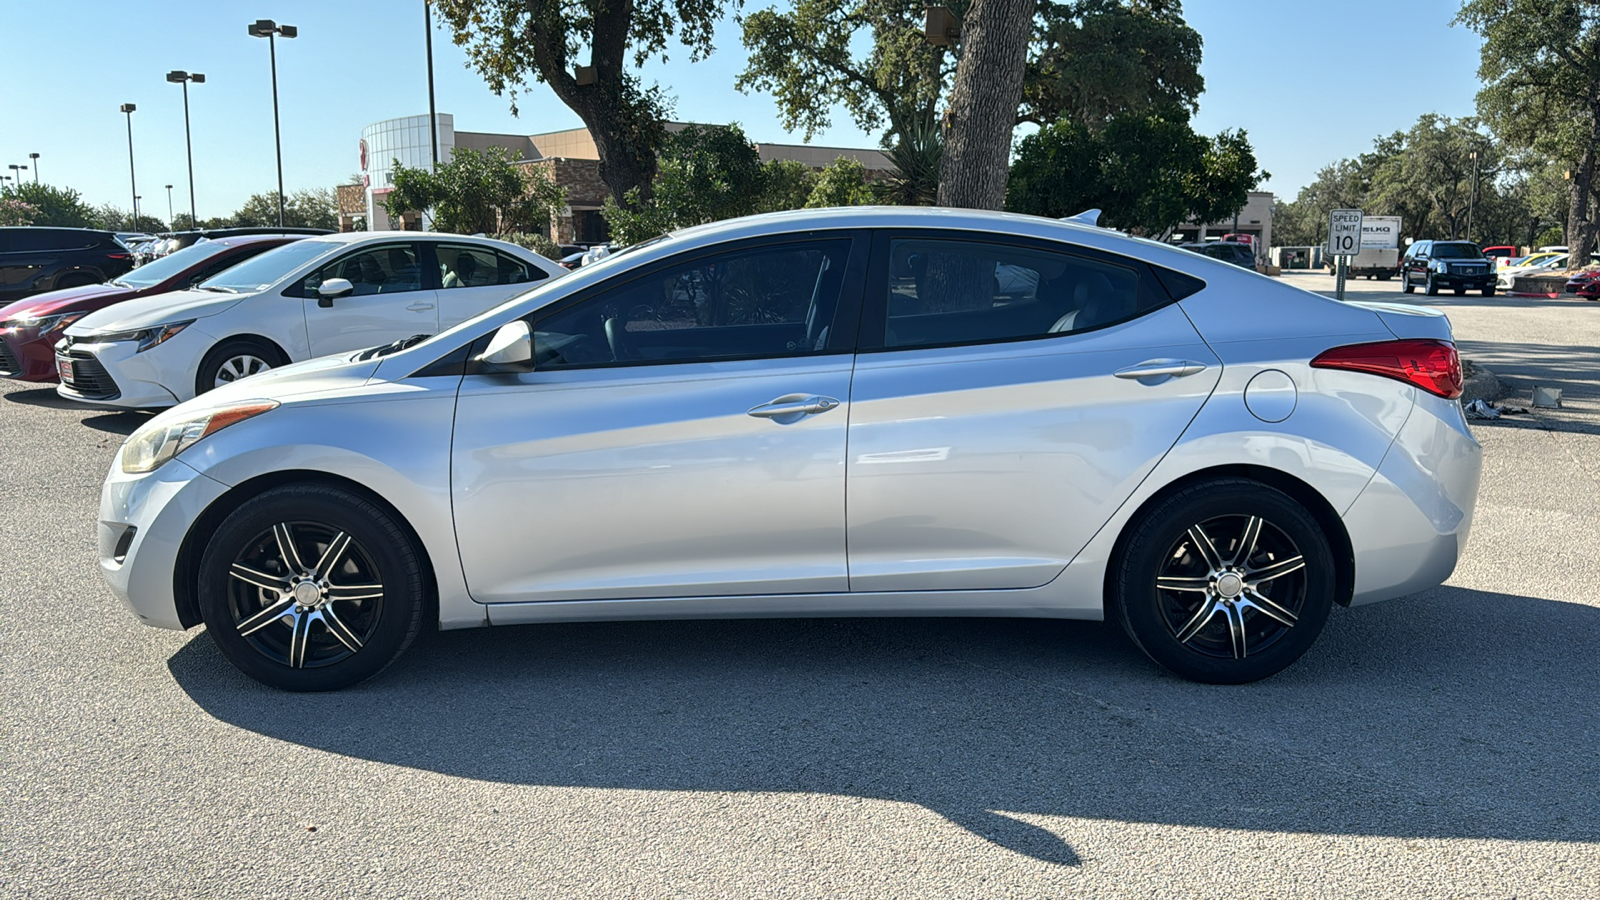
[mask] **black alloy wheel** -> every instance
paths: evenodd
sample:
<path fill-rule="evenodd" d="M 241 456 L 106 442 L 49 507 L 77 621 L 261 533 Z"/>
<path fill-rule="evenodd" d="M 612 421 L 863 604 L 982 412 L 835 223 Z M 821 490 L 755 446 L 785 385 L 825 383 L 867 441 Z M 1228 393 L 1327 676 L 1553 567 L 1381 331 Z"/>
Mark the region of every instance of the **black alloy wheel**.
<path fill-rule="evenodd" d="M 231 513 L 208 543 L 200 566 L 199 595 L 202 617 L 219 648 L 238 668 L 259 681 L 288 691 L 329 690 L 349 686 L 380 672 L 404 651 L 420 630 L 426 590 L 418 555 L 407 532 L 384 510 L 359 495 L 331 486 L 292 485 L 268 490 Z"/>
<path fill-rule="evenodd" d="M 1229 478 L 1191 486 L 1160 502 L 1136 527 L 1116 564 L 1113 601 L 1126 632 L 1155 662 L 1185 678 L 1215 684 L 1247 683 L 1274 675 L 1300 658 L 1320 634 L 1333 603 L 1335 573 L 1329 543 L 1315 519 L 1296 501 L 1271 487 L 1244 479 Z"/>

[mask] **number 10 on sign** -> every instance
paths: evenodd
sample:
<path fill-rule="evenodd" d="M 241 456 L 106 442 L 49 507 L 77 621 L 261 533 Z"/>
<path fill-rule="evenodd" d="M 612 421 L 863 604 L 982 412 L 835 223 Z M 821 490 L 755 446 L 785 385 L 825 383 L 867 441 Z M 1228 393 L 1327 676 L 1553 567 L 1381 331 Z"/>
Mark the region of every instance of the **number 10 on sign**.
<path fill-rule="evenodd" d="M 1330 211 L 1329 252 L 1338 260 L 1336 287 L 1336 298 L 1343 301 L 1344 295 L 1347 256 L 1360 253 L 1362 230 L 1362 211 L 1357 209 L 1338 209 Z"/>

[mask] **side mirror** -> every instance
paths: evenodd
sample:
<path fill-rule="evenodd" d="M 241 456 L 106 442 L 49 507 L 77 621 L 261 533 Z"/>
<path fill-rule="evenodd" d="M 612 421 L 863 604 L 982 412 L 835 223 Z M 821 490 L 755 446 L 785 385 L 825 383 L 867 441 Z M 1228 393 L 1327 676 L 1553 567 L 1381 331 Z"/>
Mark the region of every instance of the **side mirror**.
<path fill-rule="evenodd" d="M 322 308 L 331 308 L 335 299 L 350 295 L 354 292 L 354 287 L 349 280 L 342 278 L 331 278 L 322 282 L 318 289 L 318 306 Z"/>
<path fill-rule="evenodd" d="M 532 372 L 533 349 L 532 332 L 526 321 L 518 320 L 502 326 L 493 336 L 484 352 L 475 359 L 483 372 L 498 373 Z"/>

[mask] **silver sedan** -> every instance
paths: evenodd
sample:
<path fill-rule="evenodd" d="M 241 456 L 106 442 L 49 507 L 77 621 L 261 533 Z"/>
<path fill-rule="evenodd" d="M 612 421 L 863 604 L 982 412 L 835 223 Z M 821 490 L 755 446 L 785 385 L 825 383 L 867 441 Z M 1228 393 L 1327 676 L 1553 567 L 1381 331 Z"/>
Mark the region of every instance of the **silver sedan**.
<path fill-rule="evenodd" d="M 1187 678 L 1218 683 L 1252 682 L 1288 667 L 1315 641 L 1333 606 L 1371 603 L 1437 585 L 1453 571 L 1471 524 L 1482 456 L 1458 405 L 1462 372 L 1446 318 L 1427 308 L 1336 302 L 1225 263 L 1082 224 L 959 210 L 857 209 L 783 213 L 692 228 L 612 255 L 427 340 L 309 361 L 233 383 L 157 416 L 125 442 L 105 483 L 99 519 L 100 562 L 108 582 L 146 624 L 182 630 L 203 623 L 224 654 L 251 677 L 287 690 L 338 689 L 377 674 L 425 628 L 653 618 L 866 615 L 1020 616 L 1117 620 L 1155 662 Z"/>

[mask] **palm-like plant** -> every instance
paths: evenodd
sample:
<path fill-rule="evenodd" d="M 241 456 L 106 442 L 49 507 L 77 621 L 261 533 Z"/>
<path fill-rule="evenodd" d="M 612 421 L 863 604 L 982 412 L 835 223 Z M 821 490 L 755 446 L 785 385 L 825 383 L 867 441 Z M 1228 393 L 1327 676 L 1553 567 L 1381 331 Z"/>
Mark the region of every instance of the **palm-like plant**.
<path fill-rule="evenodd" d="M 873 184 L 873 191 L 878 202 L 892 205 L 923 206 L 936 205 L 943 148 L 943 138 L 937 123 L 931 119 L 925 119 L 912 126 L 886 154 L 893 168 L 893 173 L 886 178 Z"/>

